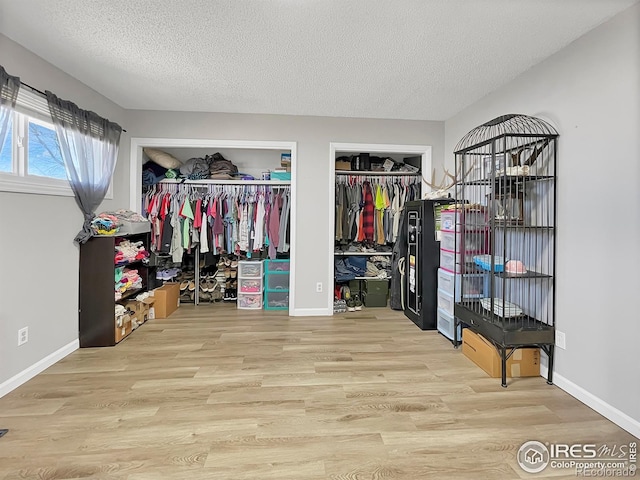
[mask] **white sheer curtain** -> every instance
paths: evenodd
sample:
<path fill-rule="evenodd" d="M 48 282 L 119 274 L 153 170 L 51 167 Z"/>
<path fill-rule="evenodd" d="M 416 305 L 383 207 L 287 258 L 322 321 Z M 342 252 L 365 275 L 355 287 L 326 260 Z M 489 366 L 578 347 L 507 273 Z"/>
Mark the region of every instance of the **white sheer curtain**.
<path fill-rule="evenodd" d="M 91 223 L 95 216 L 95 211 L 105 197 L 114 172 L 122 129 L 119 125 L 101 117 L 94 112 L 83 110 L 72 102 L 60 99 L 50 91 L 46 91 L 49 107 L 57 135 L 68 178 L 78 205 L 84 215 L 83 227 L 74 240 L 79 243 L 84 243 L 92 236 Z"/>
<path fill-rule="evenodd" d="M 9 121 L 14 110 L 20 86 L 20 81 L 19 77 L 11 76 L 6 72 L 4 68 L 0 65 L 0 150 L 2 149 L 9 127 Z"/>

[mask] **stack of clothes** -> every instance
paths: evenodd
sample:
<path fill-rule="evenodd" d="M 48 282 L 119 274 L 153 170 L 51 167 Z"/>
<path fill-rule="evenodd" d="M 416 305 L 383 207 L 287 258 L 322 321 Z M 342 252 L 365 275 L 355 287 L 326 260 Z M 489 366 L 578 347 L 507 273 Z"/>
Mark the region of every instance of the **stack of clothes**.
<path fill-rule="evenodd" d="M 91 229 L 95 235 L 114 235 L 118 232 L 119 226 L 117 218 L 114 216 L 106 213 L 102 213 L 94 218 L 91 223 Z"/>
<path fill-rule="evenodd" d="M 226 178 L 231 179 L 234 175 L 238 174 L 238 168 L 230 161 L 226 159 L 219 153 L 205 157 L 209 165 L 210 178 L 222 179 Z"/>
<path fill-rule="evenodd" d="M 120 300 L 125 292 L 135 289 L 142 289 L 142 277 L 139 275 L 138 270 L 132 269 L 128 269 L 125 267 L 117 267 L 115 270 L 115 300 Z"/>
<path fill-rule="evenodd" d="M 373 256 L 368 259 L 367 264 L 365 276 L 368 277 L 373 277 L 383 279 L 390 279 L 392 271 L 391 263 L 391 257 L 387 256 Z"/>
<path fill-rule="evenodd" d="M 134 242 L 125 239 L 115 246 L 116 253 L 115 254 L 115 265 L 129 263 L 136 261 L 146 259 L 149 257 L 149 253 L 146 249 L 142 241 Z"/>

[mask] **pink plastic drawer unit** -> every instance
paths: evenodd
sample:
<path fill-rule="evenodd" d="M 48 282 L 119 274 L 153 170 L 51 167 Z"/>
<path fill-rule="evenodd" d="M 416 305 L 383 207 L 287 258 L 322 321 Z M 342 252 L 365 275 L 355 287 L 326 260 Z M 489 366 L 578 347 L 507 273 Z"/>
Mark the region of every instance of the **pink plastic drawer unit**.
<path fill-rule="evenodd" d="M 461 282 L 464 286 L 464 298 L 483 298 L 489 296 L 488 287 L 488 283 L 489 279 L 488 275 L 475 273 L 455 274 L 440 268 L 438 271 L 438 289 L 443 291 L 451 295 L 455 295 L 455 300 L 459 303 L 462 292 Z"/>
<path fill-rule="evenodd" d="M 446 337 L 451 340 L 455 339 L 454 338 L 454 316 L 447 313 L 439 309 L 437 311 L 437 330 Z M 459 322 L 458 327 L 457 341 L 461 343 L 462 337 L 462 330 L 461 325 Z"/>
<path fill-rule="evenodd" d="M 445 230 L 441 230 L 440 234 L 441 248 L 448 251 L 457 252 L 462 252 L 464 251 L 469 254 L 480 253 L 485 253 L 485 249 L 487 234 L 487 230 L 465 231 L 463 235 L 462 231 L 457 232 Z"/>
<path fill-rule="evenodd" d="M 441 290 L 437 290 L 437 305 L 439 309 L 443 311 L 452 316 L 454 315 L 454 304 L 455 304 L 453 295 L 451 295 Z"/>
<path fill-rule="evenodd" d="M 440 252 L 440 268 L 441 268 L 450 272 L 461 273 L 462 269 L 460 262 L 461 262 L 461 255 L 454 252 L 441 249 Z"/>
<path fill-rule="evenodd" d="M 462 230 L 462 225 L 467 230 L 471 230 L 486 229 L 488 226 L 488 218 L 486 212 L 480 209 L 474 210 L 466 210 L 464 213 L 460 210 L 443 210 L 441 214 L 441 230 L 451 231 Z M 457 224 L 459 228 L 455 228 Z"/>
<path fill-rule="evenodd" d="M 262 278 L 263 274 L 263 261 L 238 261 L 238 278 Z"/>
<path fill-rule="evenodd" d="M 262 293 L 255 294 L 251 293 L 238 293 L 237 298 L 237 309 L 262 309 Z"/>
<path fill-rule="evenodd" d="M 261 293 L 263 289 L 262 279 L 260 278 L 252 279 L 254 278 L 240 278 L 238 284 L 239 282 L 239 293 Z"/>
<path fill-rule="evenodd" d="M 266 281 L 266 288 L 268 291 L 289 290 L 289 272 L 275 273 L 277 272 L 271 272 L 267 274 Z"/>

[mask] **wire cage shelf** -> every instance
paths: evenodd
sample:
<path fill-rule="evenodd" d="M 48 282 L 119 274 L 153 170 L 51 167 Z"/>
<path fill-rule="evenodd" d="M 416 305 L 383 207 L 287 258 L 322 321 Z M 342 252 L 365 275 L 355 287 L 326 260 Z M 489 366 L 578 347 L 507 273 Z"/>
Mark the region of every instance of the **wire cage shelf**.
<path fill-rule="evenodd" d="M 455 273 L 463 277 L 485 275 L 485 292 L 464 291 L 469 282 L 461 281 L 455 308 L 456 322 L 463 322 L 492 342 L 497 348 L 502 360 L 502 385 L 506 387 L 506 361 L 518 348 L 541 348 L 548 356 L 548 383 L 552 383 L 552 374 L 555 336 L 554 325 L 555 303 L 556 195 L 557 131 L 545 121 L 527 115 L 511 114 L 498 117 L 473 129 L 462 138 L 455 148 L 456 173 L 455 197 L 458 202 L 452 221 L 455 226 Z"/>

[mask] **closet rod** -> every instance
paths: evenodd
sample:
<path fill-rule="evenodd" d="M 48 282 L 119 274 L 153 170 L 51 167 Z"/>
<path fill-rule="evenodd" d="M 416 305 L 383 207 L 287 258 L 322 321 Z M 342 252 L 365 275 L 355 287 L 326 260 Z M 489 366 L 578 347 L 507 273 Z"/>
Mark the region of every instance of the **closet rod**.
<path fill-rule="evenodd" d="M 212 179 L 191 180 L 187 179 L 182 179 L 178 180 L 174 179 L 164 179 L 157 183 L 164 184 L 205 185 L 261 185 L 284 186 L 292 185 L 290 181 L 282 180 L 234 180 Z"/>
<path fill-rule="evenodd" d="M 336 170 L 335 173 L 337 175 L 353 175 L 370 176 L 374 175 L 389 176 L 413 176 L 418 177 L 422 174 L 419 173 L 405 172 L 392 171 L 392 172 L 381 171 L 383 172 L 373 171 L 354 171 L 340 170 Z"/>

